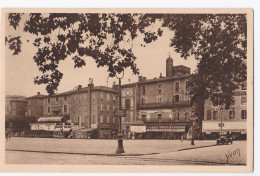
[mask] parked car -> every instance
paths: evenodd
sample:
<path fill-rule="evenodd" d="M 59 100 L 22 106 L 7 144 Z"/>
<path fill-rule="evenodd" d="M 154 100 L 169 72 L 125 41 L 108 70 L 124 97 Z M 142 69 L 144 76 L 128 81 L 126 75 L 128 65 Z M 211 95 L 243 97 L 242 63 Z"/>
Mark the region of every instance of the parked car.
<path fill-rule="evenodd" d="M 229 134 L 223 133 L 221 134 L 219 134 L 219 136 L 216 140 L 216 144 L 218 145 L 223 144 L 221 145 L 225 144 L 228 145 L 229 143 L 232 144 L 233 143 L 233 139 L 232 138 Z"/>

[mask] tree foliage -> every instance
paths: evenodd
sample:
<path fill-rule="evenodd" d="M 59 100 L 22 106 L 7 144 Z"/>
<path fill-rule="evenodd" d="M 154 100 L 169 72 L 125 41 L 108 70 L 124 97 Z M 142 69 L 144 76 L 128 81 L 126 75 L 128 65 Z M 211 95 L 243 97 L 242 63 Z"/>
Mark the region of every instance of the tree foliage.
<path fill-rule="evenodd" d="M 59 62 L 68 58 L 73 58 L 75 68 L 81 67 L 86 65 L 86 56 L 92 57 L 95 61 L 98 67 L 102 67 L 106 66 L 111 77 L 127 68 L 131 68 L 134 74 L 138 74 L 139 70 L 135 63 L 136 57 L 132 50 L 133 42 L 140 34 L 143 39 L 143 46 L 155 41 L 163 35 L 163 29 L 168 28 L 175 32 L 169 44 L 175 52 L 180 53 L 184 59 L 194 56 L 198 63 L 196 72 L 191 77 L 191 92 L 194 98 L 201 96 L 205 98 L 210 97 L 212 101 L 217 101 L 224 104 L 228 108 L 232 100 L 233 91 L 246 79 L 247 23 L 245 14 L 146 14 L 102 13 L 98 14 L 58 13 L 45 14 L 35 13 L 31 13 L 22 26 L 24 31 L 35 35 L 33 45 L 39 49 L 33 58 L 43 75 L 35 78 L 35 83 L 40 84 L 47 84 L 46 89 L 50 94 L 54 93 L 58 86 L 63 75 L 58 69 Z M 5 39 L 14 54 L 21 52 L 20 48 L 21 44 L 19 36 L 10 36 Z M 9 24 L 15 29 L 19 26 L 21 18 L 24 14 L 9 14 Z M 149 28 L 158 21 L 162 24 L 156 29 L 150 30 Z M 216 94 L 216 87 L 221 87 L 221 90 Z"/>

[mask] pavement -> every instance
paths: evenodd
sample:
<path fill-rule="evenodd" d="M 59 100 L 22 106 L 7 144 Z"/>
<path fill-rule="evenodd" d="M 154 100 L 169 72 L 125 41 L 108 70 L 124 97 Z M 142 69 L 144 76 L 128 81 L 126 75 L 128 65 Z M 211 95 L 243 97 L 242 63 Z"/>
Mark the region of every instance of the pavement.
<path fill-rule="evenodd" d="M 73 139 L 41 138 L 23 138 L 13 137 L 10 142 L 6 142 L 6 164 L 87 164 L 124 165 L 204 165 L 246 165 L 246 141 L 236 141 L 231 145 L 219 145 L 217 146 L 214 140 L 195 141 L 195 145 L 191 145 L 190 141 L 170 140 L 124 140 L 124 154 L 115 154 L 117 147 L 117 140 Z"/>

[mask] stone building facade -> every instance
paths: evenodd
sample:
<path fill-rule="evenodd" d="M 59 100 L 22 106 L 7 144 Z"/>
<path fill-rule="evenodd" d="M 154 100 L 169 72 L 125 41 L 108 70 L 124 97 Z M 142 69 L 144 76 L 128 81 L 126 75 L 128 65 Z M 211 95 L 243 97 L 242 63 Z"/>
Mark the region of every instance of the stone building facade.
<path fill-rule="evenodd" d="M 49 116 L 62 116 L 67 123 L 71 123 L 75 126 L 82 128 L 89 132 L 95 129 L 98 133 L 98 138 L 111 138 L 116 135 L 118 127 L 118 120 L 115 116 L 114 113 L 118 106 L 118 86 L 114 85 L 113 84 L 113 88 L 102 86 L 95 86 L 92 82 L 86 87 L 82 87 L 82 85 L 78 85 L 74 90 L 69 91 L 44 97 L 43 110 L 43 115 L 48 117 Z"/>
<path fill-rule="evenodd" d="M 234 138 L 246 138 L 247 128 L 247 87 L 245 82 L 244 84 L 240 86 L 241 87 L 234 92 L 233 100 L 234 100 L 229 109 L 225 109 L 225 107 L 221 108 L 221 106 L 217 104 L 213 104 L 210 100 L 206 100 L 205 102 L 204 111 L 204 118 L 202 126 L 202 132 L 204 132 L 205 137 L 208 138 L 216 138 L 217 134 L 222 131 L 223 132 L 225 132 L 230 131 L 233 135 Z M 222 130 L 221 128 L 222 125 Z"/>
<path fill-rule="evenodd" d="M 166 77 L 160 76 L 159 78 L 149 79 L 145 77 L 139 76 L 138 82 L 124 85 L 122 87 L 122 105 L 126 110 L 127 113 L 126 118 L 123 118 L 122 122 L 126 137 L 130 137 L 130 138 L 139 136 L 143 138 L 163 138 L 167 139 L 172 138 L 174 139 L 183 137 L 186 138 L 192 124 L 192 120 L 190 118 L 193 108 L 190 102 L 191 101 L 188 84 L 190 73 L 190 68 L 183 66 L 173 66 L 173 59 L 169 56 L 166 61 Z"/>
<path fill-rule="evenodd" d="M 37 117 L 43 116 L 44 102 L 44 98 L 47 96 L 45 95 L 40 94 L 40 92 L 38 92 L 37 95 L 32 96 L 27 98 L 27 116 L 34 117 L 39 118 Z"/>
<path fill-rule="evenodd" d="M 5 114 L 6 118 L 10 118 L 16 116 L 24 116 L 26 115 L 27 101 L 25 96 L 11 95 L 7 95 L 5 98 Z"/>

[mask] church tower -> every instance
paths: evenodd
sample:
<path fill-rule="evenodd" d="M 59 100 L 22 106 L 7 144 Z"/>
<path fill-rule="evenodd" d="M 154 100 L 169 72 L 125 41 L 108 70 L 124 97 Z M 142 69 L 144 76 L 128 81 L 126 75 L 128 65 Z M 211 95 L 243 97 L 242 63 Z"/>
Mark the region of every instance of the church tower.
<path fill-rule="evenodd" d="M 173 75 L 173 60 L 170 56 L 170 53 L 169 56 L 166 61 L 166 77 L 174 76 Z"/>

